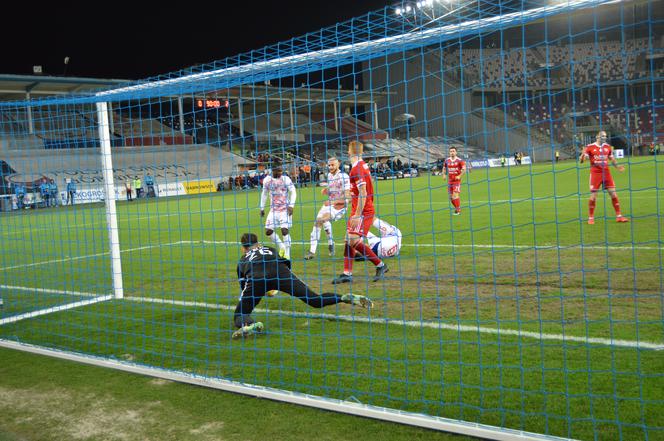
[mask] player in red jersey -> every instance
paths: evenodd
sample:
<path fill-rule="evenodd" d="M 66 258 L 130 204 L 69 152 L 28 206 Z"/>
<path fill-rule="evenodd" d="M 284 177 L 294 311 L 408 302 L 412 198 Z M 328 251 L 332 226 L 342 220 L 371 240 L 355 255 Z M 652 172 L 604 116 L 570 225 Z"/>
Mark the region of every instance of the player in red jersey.
<path fill-rule="evenodd" d="M 461 186 L 461 176 L 466 172 L 466 162 L 457 156 L 457 149 L 454 147 L 449 147 L 449 158 L 445 159 L 443 170 L 443 179 L 448 181 L 448 193 L 452 204 L 455 208 L 454 215 L 458 215 L 461 213 L 460 206 L 460 197 L 459 197 Z"/>
<path fill-rule="evenodd" d="M 364 256 L 376 266 L 376 272 L 373 281 L 377 281 L 383 278 L 388 269 L 384 262 L 363 241 L 372 225 L 375 213 L 373 202 L 373 183 L 368 165 L 362 160 L 363 144 L 357 141 L 350 141 L 348 149 L 349 156 L 352 164 L 352 168 L 349 174 L 351 188 L 352 210 L 347 226 L 347 237 L 344 249 L 344 272 L 332 281 L 333 284 L 352 282 L 352 269 L 356 251 Z"/>
<path fill-rule="evenodd" d="M 609 161 L 622 173 L 624 170 L 624 166 L 619 166 L 613 155 L 612 148 L 606 141 L 607 137 L 605 130 L 597 133 L 596 142 L 586 146 L 580 157 L 580 162 L 583 163 L 586 159 L 590 159 L 590 191 L 588 224 L 594 224 L 594 213 L 596 205 L 596 198 L 597 192 L 601 187 L 609 192 L 616 215 L 616 221 L 620 223 L 625 222 L 630 222 L 628 218 L 624 217 L 621 213 L 619 200 L 615 189 L 615 185 L 609 169 Z"/>

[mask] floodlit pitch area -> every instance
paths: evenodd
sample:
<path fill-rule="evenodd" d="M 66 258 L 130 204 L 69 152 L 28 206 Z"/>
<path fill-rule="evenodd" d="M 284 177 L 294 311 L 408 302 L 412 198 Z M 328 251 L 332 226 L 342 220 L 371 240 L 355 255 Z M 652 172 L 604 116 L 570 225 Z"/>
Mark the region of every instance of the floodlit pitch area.
<path fill-rule="evenodd" d="M 353 286 L 329 283 L 342 270 L 344 222 L 333 223 L 338 256 L 330 259 L 323 245 L 316 260 L 304 261 L 313 219 L 323 199 L 318 188 L 299 188 L 293 228 L 293 270 L 317 290 L 368 294 L 377 304 L 371 311 L 343 305 L 316 310 L 284 295 L 264 299 L 254 317 L 267 325 L 265 335 L 232 342 L 232 312 L 239 294 L 235 271 L 241 233 L 252 231 L 264 238 L 256 190 L 118 203 L 125 299 L 113 300 L 104 205 L 99 204 L 15 213 L 0 217 L 2 244 L 0 271 L 4 307 L 0 313 L 0 338 L 187 372 L 412 411 L 561 436 L 590 439 L 598 429 L 608 438 L 653 439 L 663 434 L 647 427 L 664 427 L 661 404 L 664 399 L 664 337 L 662 333 L 664 244 L 661 213 L 664 164 L 656 158 L 631 159 L 624 174 L 614 172 L 623 211 L 633 222 L 617 225 L 608 196 L 599 196 L 595 225 L 587 226 L 588 169 L 573 162 L 471 171 L 462 187 L 462 215 L 453 217 L 440 176 L 377 182 L 377 215 L 400 228 L 404 235 L 402 255 L 387 261 L 390 269 L 385 282 L 371 283 L 373 268 L 357 262 Z"/>

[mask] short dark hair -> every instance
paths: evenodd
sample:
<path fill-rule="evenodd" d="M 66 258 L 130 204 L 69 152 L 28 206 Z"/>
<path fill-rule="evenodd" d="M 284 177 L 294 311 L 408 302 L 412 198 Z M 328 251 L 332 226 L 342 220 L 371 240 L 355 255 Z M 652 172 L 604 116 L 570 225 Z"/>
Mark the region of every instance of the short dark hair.
<path fill-rule="evenodd" d="M 252 246 L 258 242 L 258 239 L 256 235 L 252 233 L 246 233 L 242 235 L 241 240 L 241 245 L 248 248 Z"/>

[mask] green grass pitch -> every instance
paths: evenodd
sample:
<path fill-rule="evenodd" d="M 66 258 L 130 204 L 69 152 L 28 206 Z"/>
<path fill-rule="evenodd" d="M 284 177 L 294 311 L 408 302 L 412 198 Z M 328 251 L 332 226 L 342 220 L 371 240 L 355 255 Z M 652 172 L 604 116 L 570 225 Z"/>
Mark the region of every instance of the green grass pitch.
<path fill-rule="evenodd" d="M 581 439 L 656 439 L 664 436 L 664 311 L 663 242 L 664 163 L 656 158 L 630 159 L 625 173 L 614 172 L 623 212 L 633 221 L 617 225 L 608 195 L 599 195 L 595 225 L 587 226 L 588 169 L 572 162 L 496 169 L 476 169 L 466 176 L 462 189 L 462 216 L 452 216 L 442 178 L 426 174 L 418 178 L 376 182 L 377 215 L 403 230 L 402 255 L 387 262 L 391 269 L 385 282 L 371 283 L 372 267 L 356 262 L 354 284 L 335 286 L 329 282 L 343 269 L 342 246 L 344 223 L 333 223 L 338 257 L 328 258 L 323 239 L 317 260 L 304 261 L 313 219 L 323 199 L 318 188 L 299 188 L 293 230 L 293 270 L 317 291 L 357 292 L 371 296 L 376 306 L 370 312 L 345 305 L 316 310 L 284 295 L 264 300 L 254 316 L 268 327 L 265 335 L 240 341 L 230 340 L 232 310 L 239 294 L 234 267 L 241 252 L 237 242 L 242 233 L 252 231 L 264 238 L 256 190 L 117 203 L 125 298 L 78 307 L 0 325 L 0 338 L 255 384 L 434 415 Z M 0 320 L 112 293 L 111 276 L 104 205 L 99 204 L 6 214 L 1 216 L 0 286 L 5 305 Z"/>

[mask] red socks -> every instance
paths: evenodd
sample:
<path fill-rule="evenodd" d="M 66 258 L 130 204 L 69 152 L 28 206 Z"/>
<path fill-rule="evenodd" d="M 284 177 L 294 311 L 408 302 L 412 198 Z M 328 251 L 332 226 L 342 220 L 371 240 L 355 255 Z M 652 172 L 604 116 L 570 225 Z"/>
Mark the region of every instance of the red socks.
<path fill-rule="evenodd" d="M 355 251 L 348 242 L 345 242 L 344 247 L 344 272 L 348 274 L 352 274 L 353 262 L 355 255 Z"/>
<path fill-rule="evenodd" d="M 456 199 L 451 199 L 451 202 L 457 211 L 458 210 L 460 209 L 460 199 L 458 198 Z"/>
<path fill-rule="evenodd" d="M 355 250 L 363 255 L 375 265 L 378 266 L 381 262 L 380 258 L 374 253 L 372 249 L 363 242 L 359 240 L 355 245 Z"/>
<path fill-rule="evenodd" d="M 617 217 L 620 217 L 621 215 L 620 203 L 618 198 L 619 197 L 615 196 L 611 198 L 612 200 L 612 204 L 613 206 Z M 594 215 L 596 204 L 596 200 L 589 200 L 589 217 L 594 217 Z"/>
<path fill-rule="evenodd" d="M 620 217 L 621 215 L 620 205 L 619 200 L 617 196 L 613 197 L 612 198 L 612 204 L 614 208 L 616 215 L 616 216 Z"/>
<path fill-rule="evenodd" d="M 374 253 L 372 249 L 363 242 L 362 241 L 358 241 L 353 248 L 346 241 L 344 248 L 344 272 L 348 274 L 352 274 L 353 263 L 355 256 L 356 252 L 358 252 L 366 257 L 370 261 L 377 266 L 382 262 L 380 258 Z"/>

